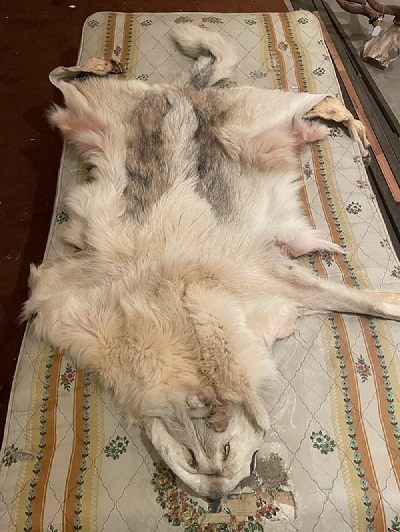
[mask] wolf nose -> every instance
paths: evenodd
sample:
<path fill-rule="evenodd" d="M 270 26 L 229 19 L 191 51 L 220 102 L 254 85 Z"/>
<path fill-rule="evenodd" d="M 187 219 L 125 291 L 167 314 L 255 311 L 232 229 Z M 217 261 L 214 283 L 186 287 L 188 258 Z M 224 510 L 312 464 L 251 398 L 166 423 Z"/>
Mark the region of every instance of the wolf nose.
<path fill-rule="evenodd" d="M 206 498 L 207 502 L 209 503 L 208 508 L 209 513 L 219 513 L 221 510 L 221 498 L 212 499 L 208 498 Z"/>

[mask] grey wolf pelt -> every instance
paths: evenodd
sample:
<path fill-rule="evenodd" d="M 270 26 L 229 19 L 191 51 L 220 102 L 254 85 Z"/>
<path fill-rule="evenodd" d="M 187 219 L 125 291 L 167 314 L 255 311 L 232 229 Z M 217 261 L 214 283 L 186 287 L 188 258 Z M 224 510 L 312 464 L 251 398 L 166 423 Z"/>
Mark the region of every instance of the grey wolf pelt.
<path fill-rule="evenodd" d="M 72 79 L 80 69 L 56 69 L 52 77 L 65 95 L 66 108 L 53 108 L 50 119 L 91 168 L 91 182 L 74 187 L 65 199 L 70 218 L 64 238 L 80 250 L 72 256 L 52 259 L 32 269 L 30 281 L 31 295 L 25 306 L 24 317 L 30 318 L 37 335 L 66 352 L 78 368 L 94 373 L 129 419 L 143 427 L 163 458 L 185 483 L 202 495 L 215 499 L 232 490 L 254 467 L 254 457 L 269 427 L 268 404 L 278 374 L 270 351 L 275 340 L 291 334 L 298 316 L 333 311 L 368 314 L 400 319 L 400 305 L 388 303 L 384 294 L 358 291 L 320 279 L 296 263 L 293 258 L 314 250 L 341 251 L 337 245 L 322 239 L 303 216 L 298 195 L 298 152 L 304 144 L 325 137 L 328 127 L 302 119 L 303 115 L 325 99 L 325 95 L 284 93 L 251 88 L 223 89 L 214 86 L 233 73 L 236 59 L 232 47 L 218 35 L 186 25 L 172 35 L 180 50 L 195 59 L 192 69 L 173 84 L 150 86 L 142 82 L 91 76 L 83 82 Z M 106 74 L 111 64 L 100 60 L 97 74 Z"/>

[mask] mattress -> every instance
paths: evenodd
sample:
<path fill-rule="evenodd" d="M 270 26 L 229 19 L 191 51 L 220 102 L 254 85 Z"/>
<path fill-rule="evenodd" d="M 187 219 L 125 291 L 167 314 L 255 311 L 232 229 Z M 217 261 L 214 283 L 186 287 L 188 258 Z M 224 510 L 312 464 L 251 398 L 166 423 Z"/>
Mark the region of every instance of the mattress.
<path fill-rule="evenodd" d="M 397 422 L 400 408 L 399 358 L 400 326 L 394 322 L 366 317 L 331 314 L 303 318 L 292 336 L 276 343 L 274 353 L 280 373 L 279 387 L 270 408 L 272 425 L 258 459 L 255 473 L 215 508 L 189 490 L 165 465 L 140 429 L 126 427 L 113 409 L 112 401 L 93 386 L 90 377 L 77 371 L 65 356 L 52 347 L 35 341 L 28 324 L 16 370 L 0 460 L 0 531 L 105 531 L 164 532 L 181 529 L 187 532 L 284 530 L 315 531 L 369 531 L 400 530 L 400 428 Z M 231 86 L 250 85 L 269 89 L 330 94 L 342 100 L 338 81 L 317 18 L 306 10 L 280 14 L 239 14 L 185 13 L 152 14 L 95 13 L 85 21 L 78 63 L 100 56 L 120 61 L 127 67 L 124 76 L 155 83 L 172 81 L 190 61 L 174 50 L 166 34 L 177 24 L 192 23 L 225 36 L 235 43 L 241 58 Z M 400 291 L 400 267 L 366 174 L 358 148 L 343 128 L 335 125 L 329 138 L 307 147 L 299 162 L 303 207 L 312 224 L 327 238 L 341 245 L 344 255 L 310 254 L 298 260 L 319 275 L 359 288 Z M 68 216 L 62 199 L 69 187 L 88 178 L 88 169 L 64 147 L 58 179 L 58 192 L 45 256 L 74 253 L 59 237 Z"/>

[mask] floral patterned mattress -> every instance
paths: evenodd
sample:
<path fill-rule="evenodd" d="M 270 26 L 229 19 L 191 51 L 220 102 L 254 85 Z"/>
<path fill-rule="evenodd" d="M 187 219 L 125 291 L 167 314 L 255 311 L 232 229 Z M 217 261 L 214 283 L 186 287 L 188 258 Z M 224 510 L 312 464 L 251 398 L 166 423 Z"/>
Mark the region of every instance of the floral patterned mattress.
<path fill-rule="evenodd" d="M 51 347 L 34 342 L 28 325 L 19 358 L 0 458 L 0 531 L 166 532 L 179 529 L 187 532 L 276 530 L 325 531 L 400 530 L 400 403 L 399 324 L 363 317 L 332 314 L 304 318 L 293 336 L 276 344 L 275 354 L 281 374 L 281 388 L 271 409 L 272 427 L 257 463 L 256 471 L 246 484 L 223 500 L 220 508 L 209 509 L 206 501 L 189 491 L 163 463 L 139 429 L 126 430 L 114 412 L 110 401 L 93 387 L 89 377 L 77 372 L 65 357 Z M 341 97 L 338 82 L 317 20 L 310 12 L 298 11 L 287 14 L 139 14 L 95 13 L 85 23 L 78 63 L 97 55 L 117 59 L 127 66 L 126 76 L 154 83 L 172 80 L 189 61 L 174 51 L 166 33 L 176 24 L 192 23 L 221 33 L 236 42 L 241 56 L 234 83 L 287 90 L 326 93 Z M 331 137 L 307 148 L 301 159 L 302 196 L 306 213 L 314 225 L 327 237 L 343 246 L 343 256 L 310 255 L 300 259 L 318 274 L 358 287 L 400 291 L 400 269 L 356 145 L 340 127 L 333 129 Z M 65 148 L 60 168 L 58 190 L 46 254 L 73 253 L 60 242 L 60 228 L 69 216 L 63 210 L 63 195 L 73 182 L 86 179 L 87 171 Z"/>

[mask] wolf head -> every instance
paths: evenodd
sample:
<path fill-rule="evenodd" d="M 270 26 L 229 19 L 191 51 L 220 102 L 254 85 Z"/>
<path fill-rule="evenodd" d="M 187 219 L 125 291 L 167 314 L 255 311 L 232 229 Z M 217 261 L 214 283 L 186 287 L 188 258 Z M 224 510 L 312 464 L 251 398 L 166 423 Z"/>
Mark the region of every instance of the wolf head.
<path fill-rule="evenodd" d="M 236 404 L 232 408 L 226 430 L 217 433 L 205 419 L 191 419 L 177 412 L 174 419 L 152 418 L 145 419 L 144 424 L 147 435 L 165 462 L 180 478 L 186 485 L 200 495 L 212 500 L 219 499 L 236 488 L 241 481 L 251 475 L 255 466 L 255 457 L 262 444 L 265 432 L 252 423 L 246 411 Z"/>
<path fill-rule="evenodd" d="M 220 287 L 201 282 L 188 284 L 148 282 L 147 286 L 125 278 L 119 282 L 107 283 L 92 261 L 76 258 L 31 270 L 32 296 L 26 306 L 26 315 L 34 315 L 32 322 L 37 334 L 66 352 L 79 368 L 94 373 L 105 388 L 111 391 L 119 408 L 127 418 L 144 427 L 148 436 L 164 460 L 186 484 L 200 494 L 212 498 L 217 498 L 230 491 L 251 472 L 253 456 L 260 446 L 269 422 L 267 407 L 269 394 L 275 381 L 276 369 L 263 342 L 247 325 L 245 315 L 236 297 Z"/>

